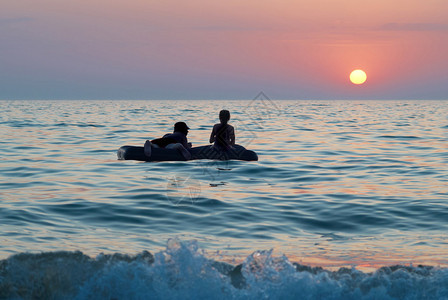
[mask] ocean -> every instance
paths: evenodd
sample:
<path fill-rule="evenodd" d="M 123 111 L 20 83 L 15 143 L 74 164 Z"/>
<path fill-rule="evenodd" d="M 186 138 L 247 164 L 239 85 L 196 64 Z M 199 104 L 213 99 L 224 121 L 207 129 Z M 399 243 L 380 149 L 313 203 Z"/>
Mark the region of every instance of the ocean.
<path fill-rule="evenodd" d="M 253 100 L 211 101 L 42 101 L 0 101 L 0 299 L 400 299 L 448 299 L 448 101 L 345 101 L 275 101 L 259 97 Z M 143 146 L 145 140 L 157 138 L 172 131 L 174 122 L 185 121 L 191 129 L 187 139 L 196 146 L 208 144 L 209 135 L 221 109 L 229 109 L 236 134 L 236 143 L 258 153 L 258 162 L 198 160 L 182 162 L 147 162 L 117 160 L 117 149 L 124 145 Z"/>

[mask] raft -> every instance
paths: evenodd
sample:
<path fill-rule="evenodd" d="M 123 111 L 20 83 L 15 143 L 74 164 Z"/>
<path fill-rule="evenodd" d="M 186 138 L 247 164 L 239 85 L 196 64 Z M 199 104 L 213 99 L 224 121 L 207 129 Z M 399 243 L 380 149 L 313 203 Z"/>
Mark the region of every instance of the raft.
<path fill-rule="evenodd" d="M 233 160 L 254 161 L 258 161 L 258 156 L 253 150 L 248 150 L 242 146 L 236 145 L 231 149 L 227 151 L 219 151 L 210 145 L 205 146 L 200 146 L 189 149 L 191 156 L 191 160 L 203 159 L 222 160 Z M 146 157 L 144 153 L 144 147 L 136 146 L 126 146 L 119 147 L 117 154 L 119 160 L 157 161 L 187 161 L 178 150 L 174 149 L 156 148 L 152 148 L 151 158 Z"/>

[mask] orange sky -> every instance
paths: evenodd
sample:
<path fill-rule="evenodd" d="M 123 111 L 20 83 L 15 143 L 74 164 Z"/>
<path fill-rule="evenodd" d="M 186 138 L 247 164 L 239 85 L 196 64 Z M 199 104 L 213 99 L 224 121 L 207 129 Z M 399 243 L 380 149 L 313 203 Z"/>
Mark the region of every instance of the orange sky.
<path fill-rule="evenodd" d="M 81 1 L 40 0 L 38 4 L 31 0 L 1 0 L 0 9 L 0 99 L 34 98 L 53 99 L 250 99 L 262 90 L 275 99 L 448 99 L 448 0 L 408 1 L 356 1 L 352 0 L 278 1 L 129 1 L 99 0 Z M 348 79 L 350 71 L 357 68 L 366 70 L 368 81 L 359 87 L 351 84 Z"/>

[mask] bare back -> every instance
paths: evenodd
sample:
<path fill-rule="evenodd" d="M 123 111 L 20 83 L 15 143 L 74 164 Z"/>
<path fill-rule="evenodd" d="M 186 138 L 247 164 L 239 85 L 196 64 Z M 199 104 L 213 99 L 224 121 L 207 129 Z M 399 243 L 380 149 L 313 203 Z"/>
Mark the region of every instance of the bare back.
<path fill-rule="evenodd" d="M 228 124 L 223 124 L 219 123 L 214 125 L 210 138 L 210 143 L 214 143 L 214 145 L 220 148 L 227 149 L 235 145 L 235 135 L 233 126 L 232 126 Z"/>

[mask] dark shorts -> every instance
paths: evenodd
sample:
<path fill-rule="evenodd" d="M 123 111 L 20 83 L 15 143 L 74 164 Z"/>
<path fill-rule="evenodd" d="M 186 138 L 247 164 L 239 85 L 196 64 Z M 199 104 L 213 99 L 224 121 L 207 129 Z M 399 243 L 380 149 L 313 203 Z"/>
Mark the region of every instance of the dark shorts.
<path fill-rule="evenodd" d="M 151 141 L 151 143 L 156 145 L 160 147 L 161 148 L 165 148 L 167 145 L 179 142 L 174 139 L 170 138 L 159 138 Z"/>

